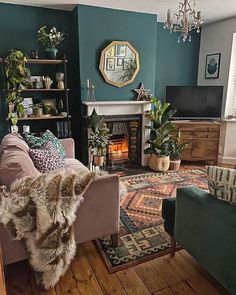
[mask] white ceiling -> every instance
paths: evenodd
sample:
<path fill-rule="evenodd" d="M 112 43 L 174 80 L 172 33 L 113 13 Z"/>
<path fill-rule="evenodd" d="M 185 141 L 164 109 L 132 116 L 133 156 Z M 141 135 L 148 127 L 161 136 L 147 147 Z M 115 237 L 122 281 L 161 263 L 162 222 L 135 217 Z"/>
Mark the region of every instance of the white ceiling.
<path fill-rule="evenodd" d="M 170 8 L 173 12 L 178 10 L 178 4 L 179 0 L 68 0 L 56 0 L 58 1 L 50 0 L 23 0 L 4 1 L 0 0 L 0 2 L 16 4 L 36 6 L 52 8 L 60 9 L 65 10 L 72 10 L 76 4 L 82 4 L 103 7 L 125 10 L 157 14 L 159 22 L 165 20 L 166 16 L 167 9 Z M 196 0 L 196 8 L 202 11 L 202 15 L 205 17 L 206 23 L 208 23 L 236 16 L 236 0 Z"/>

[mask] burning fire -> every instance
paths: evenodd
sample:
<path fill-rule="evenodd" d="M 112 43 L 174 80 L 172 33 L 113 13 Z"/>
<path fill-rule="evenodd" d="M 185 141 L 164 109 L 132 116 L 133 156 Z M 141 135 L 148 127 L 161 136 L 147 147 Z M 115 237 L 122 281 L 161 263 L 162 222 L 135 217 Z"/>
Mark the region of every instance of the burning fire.
<path fill-rule="evenodd" d="M 124 137 L 120 139 L 110 139 L 108 149 L 110 160 L 127 160 L 128 158 L 129 145 L 128 142 L 128 136 L 126 135 L 124 135 Z"/>

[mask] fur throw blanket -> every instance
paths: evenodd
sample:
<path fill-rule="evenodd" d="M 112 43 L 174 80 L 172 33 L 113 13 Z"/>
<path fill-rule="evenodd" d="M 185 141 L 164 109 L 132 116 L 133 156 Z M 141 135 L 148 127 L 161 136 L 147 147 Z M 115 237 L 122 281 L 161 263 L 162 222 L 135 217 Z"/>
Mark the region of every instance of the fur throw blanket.
<path fill-rule="evenodd" d="M 76 246 L 72 225 L 76 218 L 76 211 L 82 200 L 86 189 L 96 174 L 90 172 L 82 173 L 78 171 L 73 171 L 63 170 L 56 173 L 43 174 L 36 177 L 27 177 L 16 181 L 12 184 L 9 193 L 2 188 L 0 191 L 0 220 L 10 232 L 15 239 L 22 241 L 29 255 L 29 261 L 36 273 L 37 282 L 47 289 L 53 287 L 58 281 L 61 276 L 65 273 L 71 261 L 75 254 Z"/>

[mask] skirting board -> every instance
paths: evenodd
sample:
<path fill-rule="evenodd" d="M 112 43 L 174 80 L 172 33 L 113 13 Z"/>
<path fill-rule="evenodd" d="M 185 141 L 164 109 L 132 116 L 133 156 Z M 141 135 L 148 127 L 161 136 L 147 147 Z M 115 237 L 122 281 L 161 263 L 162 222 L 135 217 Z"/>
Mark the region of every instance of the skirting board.
<path fill-rule="evenodd" d="M 218 156 L 218 162 L 222 164 L 236 165 L 236 157 L 228 157 Z"/>

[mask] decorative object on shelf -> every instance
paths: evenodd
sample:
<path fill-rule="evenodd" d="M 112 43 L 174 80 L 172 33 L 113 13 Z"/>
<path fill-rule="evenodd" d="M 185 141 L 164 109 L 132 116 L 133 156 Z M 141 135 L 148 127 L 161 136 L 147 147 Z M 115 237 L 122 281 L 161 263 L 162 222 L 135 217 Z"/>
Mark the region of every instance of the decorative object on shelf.
<path fill-rule="evenodd" d="M 137 101 L 142 100 L 146 100 L 147 96 L 148 96 L 148 92 L 150 91 L 149 89 L 145 89 L 144 85 L 142 82 L 139 89 L 134 89 L 135 92 L 139 94 L 138 95 L 136 99 Z"/>
<path fill-rule="evenodd" d="M 30 126 L 28 125 L 23 125 L 23 133 L 25 134 L 30 133 Z"/>
<path fill-rule="evenodd" d="M 22 90 L 26 88 L 30 87 L 30 71 L 26 68 L 27 56 L 22 52 L 18 50 L 11 50 L 6 58 L 5 71 L 7 83 L 7 87 L 6 98 L 8 104 L 11 105 L 11 110 L 9 113 L 8 118 L 12 117 L 11 113 L 15 112 L 17 116 L 17 111 L 22 112 L 24 107 L 22 104 L 23 98 L 21 95 Z"/>
<path fill-rule="evenodd" d="M 94 102 L 96 101 L 95 94 L 95 86 L 91 84 L 90 85 L 90 81 L 91 80 L 87 79 L 87 83 L 86 87 L 87 91 L 86 101 L 90 102 Z"/>
<path fill-rule="evenodd" d="M 64 81 L 64 73 L 60 72 L 57 72 L 56 74 L 57 88 L 59 89 L 63 89 L 65 88 Z"/>
<path fill-rule="evenodd" d="M 38 59 L 39 58 L 38 51 L 39 50 L 31 50 L 31 58 L 34 59 Z"/>
<path fill-rule="evenodd" d="M 36 89 L 41 89 L 45 88 L 43 86 L 43 77 L 41 76 L 30 76 L 31 84 L 31 88 Z"/>
<path fill-rule="evenodd" d="M 51 59 L 56 59 L 57 57 L 58 51 L 57 46 L 61 44 L 61 43 L 65 38 L 65 34 L 61 32 L 57 31 L 58 30 L 54 27 L 49 30 L 49 32 L 46 31 L 47 27 L 45 25 L 38 30 L 37 39 L 46 49 L 45 48 L 48 58 Z"/>
<path fill-rule="evenodd" d="M 188 144 L 190 142 L 182 142 L 181 137 L 181 131 L 178 131 L 178 132 L 175 139 L 172 139 L 170 143 L 170 170 L 179 170 L 181 162 L 181 155 L 184 149 Z"/>
<path fill-rule="evenodd" d="M 178 12 L 173 14 L 173 17 L 171 17 L 171 13 L 170 9 L 168 9 L 167 14 L 167 19 L 165 23 L 164 24 L 164 29 L 169 29 L 170 33 L 175 32 L 179 32 L 180 36 L 178 38 L 178 43 L 180 43 L 181 38 L 184 43 L 187 39 L 191 42 L 191 37 L 190 33 L 191 31 L 196 29 L 198 34 L 199 32 L 200 34 L 200 27 L 204 22 L 204 17 L 202 16 L 200 10 L 196 12 L 195 7 L 195 0 L 182 0 L 184 1 L 179 3 L 179 10 Z M 190 6 L 193 5 L 193 7 Z"/>
<path fill-rule="evenodd" d="M 60 113 L 63 111 L 64 107 L 64 105 L 62 97 L 60 97 L 57 104 L 57 108 Z"/>
<path fill-rule="evenodd" d="M 39 117 L 43 115 L 43 108 L 42 103 L 36 103 L 38 104 L 33 104 L 32 106 L 33 110 L 33 114 L 35 117 Z"/>
<path fill-rule="evenodd" d="M 51 84 L 52 86 L 53 81 L 50 77 L 46 76 L 47 77 L 43 77 L 43 81 L 44 83 L 45 89 L 51 89 Z"/>
<path fill-rule="evenodd" d="M 168 120 L 174 115 L 176 111 L 169 108 L 170 104 L 166 103 L 162 105 L 161 101 L 156 98 L 152 98 L 151 102 L 152 102 L 153 106 L 152 110 L 146 111 L 145 116 L 151 121 L 151 126 L 147 126 L 145 127 L 151 130 L 151 134 L 150 139 L 146 142 L 150 144 L 150 146 L 144 150 L 144 153 L 150 155 L 149 162 L 149 167 L 156 171 L 168 171 L 170 164 L 170 154 L 171 152 L 170 147 L 171 137 L 170 133 L 175 129 L 175 125 Z"/>
<path fill-rule="evenodd" d="M 205 73 L 205 78 L 208 79 L 215 79 L 219 78 L 220 63 L 221 55 L 220 53 L 214 53 L 216 54 L 212 54 L 206 55 Z"/>
<path fill-rule="evenodd" d="M 18 132 L 18 128 L 17 124 L 18 120 L 18 116 L 17 113 L 10 113 L 9 112 L 8 117 L 10 120 L 12 124 L 10 128 L 11 128 L 11 133 L 16 133 Z"/>
<path fill-rule="evenodd" d="M 113 41 L 106 47 L 102 50 L 100 60 L 99 68 L 106 82 L 114 86 L 119 87 L 123 87 L 133 82 L 137 75 L 139 71 L 140 67 L 139 59 L 139 55 L 135 48 L 127 41 Z"/>

